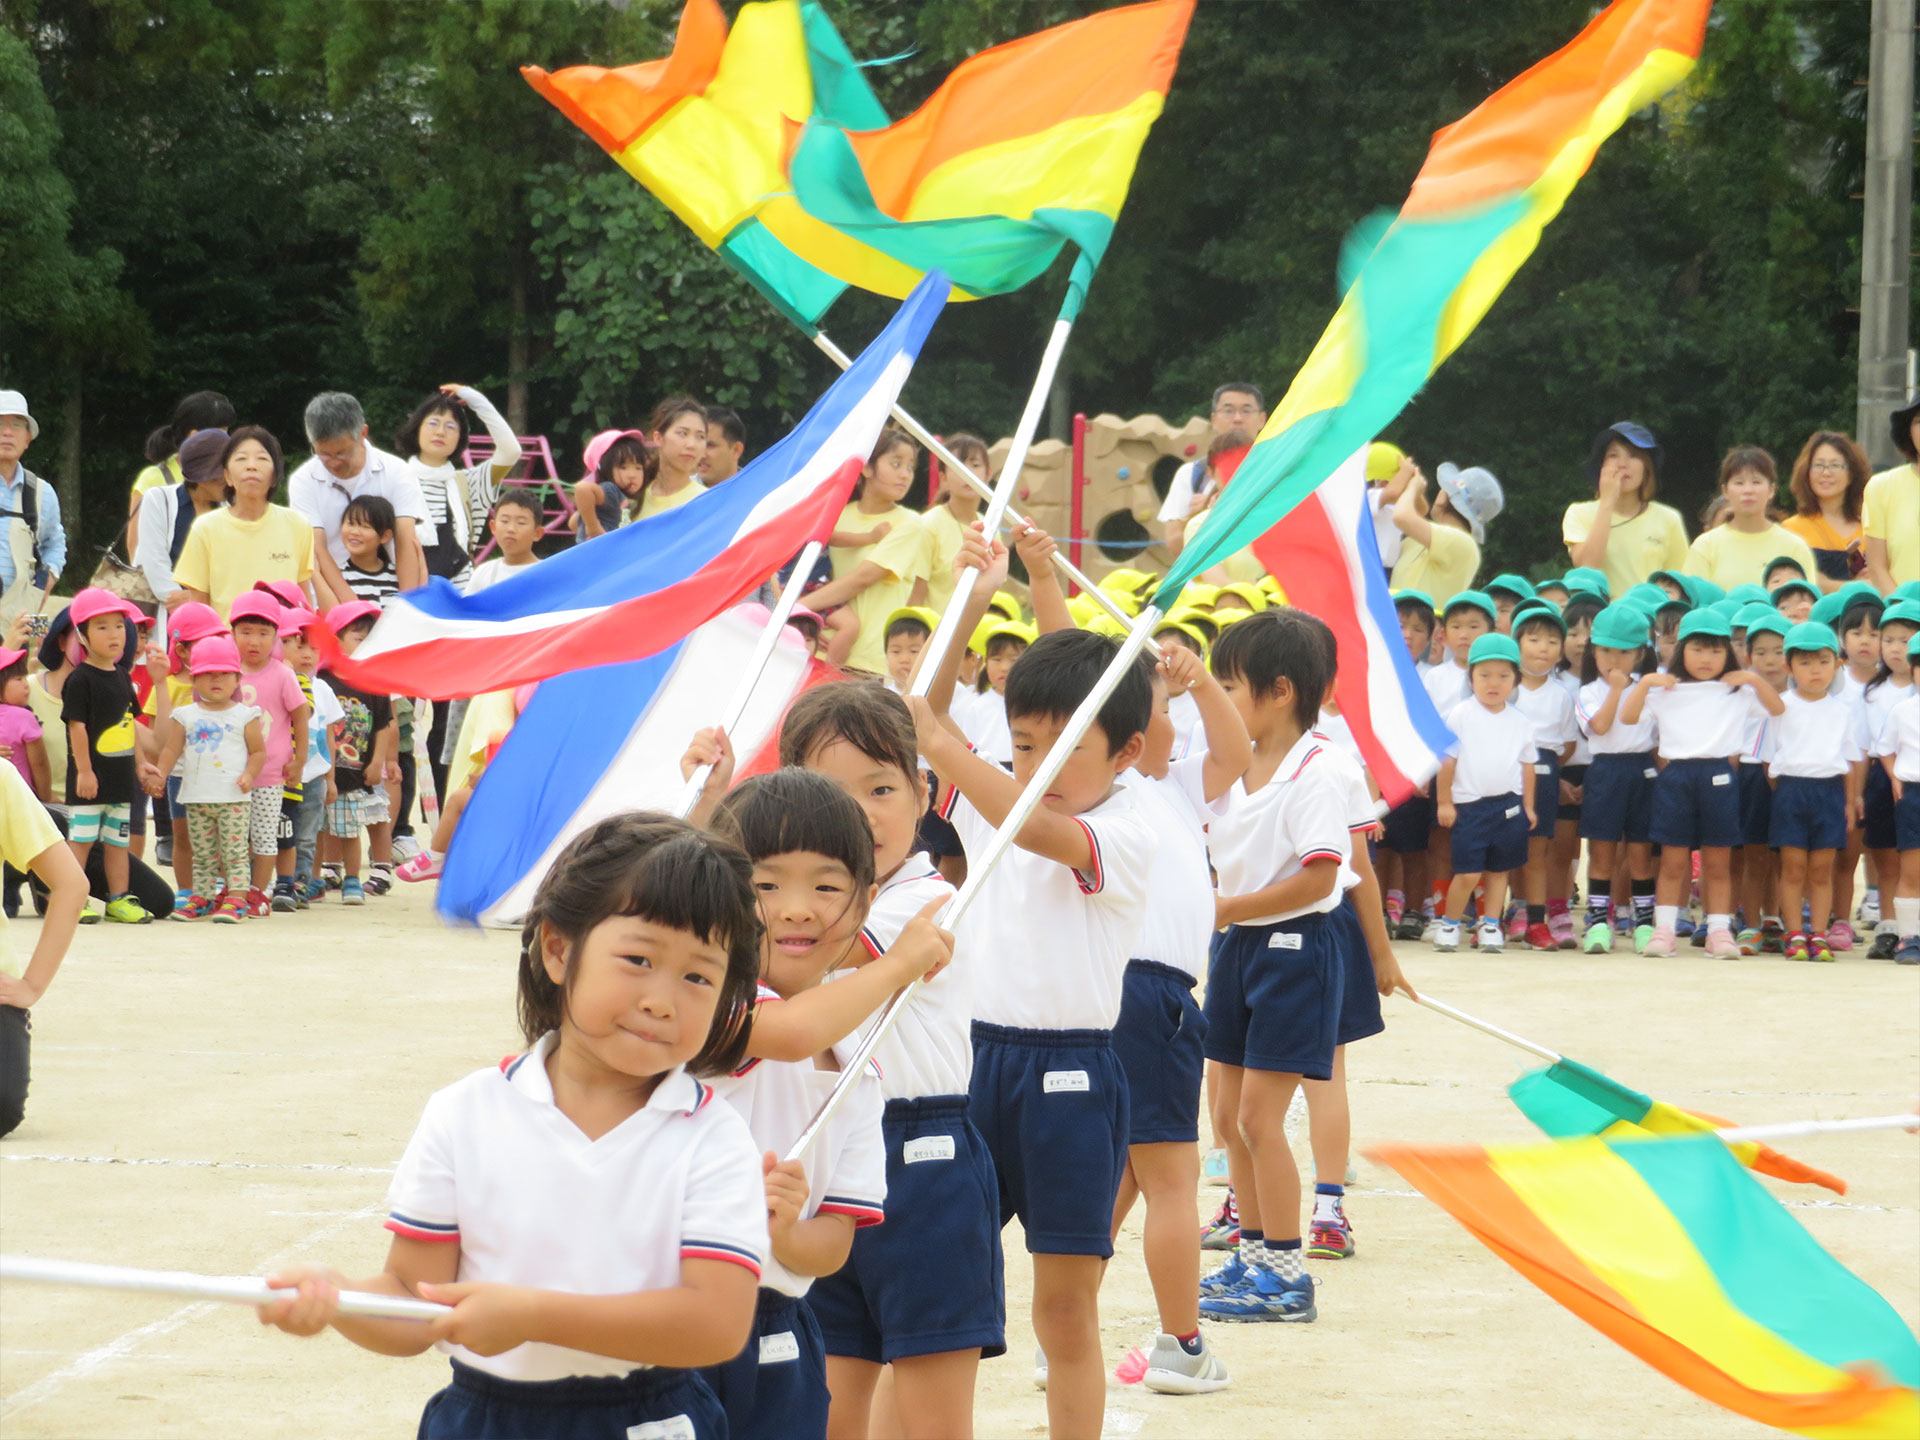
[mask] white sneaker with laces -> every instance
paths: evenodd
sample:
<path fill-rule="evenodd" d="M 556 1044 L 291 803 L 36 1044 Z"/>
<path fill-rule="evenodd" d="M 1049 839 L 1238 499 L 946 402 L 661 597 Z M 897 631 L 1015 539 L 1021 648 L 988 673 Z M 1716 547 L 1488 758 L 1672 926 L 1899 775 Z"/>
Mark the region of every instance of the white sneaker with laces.
<path fill-rule="evenodd" d="M 1231 1383 L 1226 1368 L 1203 1339 L 1199 1355 L 1190 1355 L 1174 1336 L 1162 1332 L 1155 1339 L 1142 1380 L 1149 1389 L 1165 1394 L 1203 1394 L 1225 1389 Z"/>
<path fill-rule="evenodd" d="M 1477 940 L 1478 947 L 1482 954 L 1499 953 L 1503 950 L 1505 936 L 1499 921 L 1488 919 L 1482 921 L 1478 927 Z"/>

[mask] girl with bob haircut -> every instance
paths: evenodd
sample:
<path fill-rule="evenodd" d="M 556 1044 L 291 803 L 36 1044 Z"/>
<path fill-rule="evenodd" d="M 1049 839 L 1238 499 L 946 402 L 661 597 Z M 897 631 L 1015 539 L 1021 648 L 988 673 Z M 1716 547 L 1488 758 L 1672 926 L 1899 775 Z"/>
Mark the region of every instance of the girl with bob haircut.
<path fill-rule="evenodd" d="M 288 1268 L 268 1283 L 294 1292 L 260 1307 L 261 1321 L 302 1336 L 330 1327 L 376 1353 L 413 1356 L 438 1343 L 453 1359 L 453 1383 L 429 1400 L 418 1430 L 425 1437 L 664 1433 L 718 1438 L 727 1422 L 710 1386 L 693 1371 L 732 1359 L 749 1338 L 768 1233 L 761 1159 L 744 1121 L 702 1081 L 737 1069 L 749 1034 L 761 939 L 748 860 L 736 845 L 663 815 L 630 812 L 595 824 L 565 847 L 539 888 L 522 931 L 517 1008 L 529 1051 L 473 1073 L 431 1097 L 390 1188 L 390 1254 L 380 1274 L 356 1282 L 318 1264 Z M 348 1287 L 451 1306 L 430 1323 L 341 1315 L 338 1291 Z"/>
<path fill-rule="evenodd" d="M 1777 475 L 1772 455 L 1758 446 L 1742 445 L 1731 448 L 1720 463 L 1718 497 L 1726 502 L 1726 518 L 1707 529 L 1689 546 L 1684 573 L 1704 578 L 1726 591 L 1747 583 L 1758 583 L 1774 561 L 1784 556 L 1802 565 L 1810 575 L 1815 568 L 1812 551 L 1803 538 L 1775 522 Z"/>
<path fill-rule="evenodd" d="M 1808 544 L 1819 570 L 1816 582 L 1823 593 L 1831 593 L 1850 580 L 1862 576 L 1866 568 L 1861 505 L 1870 467 L 1864 453 L 1847 435 L 1822 429 L 1809 436 L 1794 463 L 1788 484 L 1798 512 L 1782 521 L 1784 527 Z"/>

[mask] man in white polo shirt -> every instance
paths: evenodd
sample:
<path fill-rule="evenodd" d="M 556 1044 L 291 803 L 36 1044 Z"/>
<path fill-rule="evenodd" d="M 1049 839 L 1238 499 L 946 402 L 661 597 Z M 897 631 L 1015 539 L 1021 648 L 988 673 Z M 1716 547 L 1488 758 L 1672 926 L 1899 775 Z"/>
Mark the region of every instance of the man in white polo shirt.
<path fill-rule="evenodd" d="M 1213 396 L 1210 421 L 1215 437 L 1237 431 L 1256 437 L 1268 421 L 1262 392 L 1252 383 L 1230 382 L 1218 387 Z M 1169 553 L 1177 556 L 1184 542 L 1186 525 L 1204 488 L 1206 462 L 1204 456 L 1177 469 L 1157 518 L 1163 526 Z"/>
<path fill-rule="evenodd" d="M 305 412 L 305 429 L 314 454 L 289 477 L 289 505 L 315 528 L 314 570 L 338 604 L 353 597 L 341 571 L 349 556 L 341 536 L 341 520 L 349 501 L 365 494 L 386 498 L 395 511 L 395 566 L 400 591 L 424 584 L 428 574 L 417 526 L 430 523 L 423 494 L 406 461 L 369 444 L 364 414 L 357 398 L 342 392 L 323 392 L 310 401 Z"/>

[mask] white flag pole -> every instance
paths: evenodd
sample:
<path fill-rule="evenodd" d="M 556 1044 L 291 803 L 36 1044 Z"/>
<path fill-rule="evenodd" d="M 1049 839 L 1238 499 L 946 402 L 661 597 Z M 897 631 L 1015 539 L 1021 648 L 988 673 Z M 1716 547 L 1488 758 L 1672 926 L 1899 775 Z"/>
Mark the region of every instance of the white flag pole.
<path fill-rule="evenodd" d="M 1101 708 L 1146 645 L 1161 612 L 1149 605 L 1136 620 L 1110 665 L 1078 707 L 980 856 L 970 856 L 967 880 L 940 915 L 938 923 L 944 928 L 953 928 L 980 893 L 985 881 L 1013 844 L 1014 840 L 1036 809 L 1082 735 L 1098 717 Z M 828 1097 L 783 1157 L 789 1162 L 802 1156 L 826 1125 L 920 984 L 917 979 L 896 994 L 866 1033 Z"/>
<path fill-rule="evenodd" d="M 1889 1129 L 1920 1131 L 1920 1113 L 1910 1112 L 1905 1114 L 1823 1121 L 1782 1122 L 1769 1124 L 1723 1128 L 1712 1132 L 1725 1143 L 1732 1144 Z"/>
<path fill-rule="evenodd" d="M 983 497 L 992 500 L 996 488 L 979 477 L 939 439 L 896 401 L 891 414 L 913 437 L 940 459 L 956 479 L 967 484 Z M 1054 565 L 1061 575 L 1078 586 L 1111 617 L 1123 625 L 1131 625 L 1130 616 L 1108 593 L 1069 560 L 1063 546 L 1054 554 Z M 844 371 L 853 361 L 823 332 L 815 331 L 812 337 L 814 345 Z M 1014 532 L 1030 522 L 1009 505 L 1002 510 L 1002 527 Z M 1149 649 L 1158 654 L 1158 645 L 1150 645 Z"/>
<path fill-rule="evenodd" d="M 41 1283 L 159 1294 L 253 1306 L 290 1296 L 291 1290 L 269 1288 L 264 1278 L 248 1276 L 216 1276 L 183 1271 L 165 1271 L 0 1254 L 0 1280 Z M 449 1311 L 449 1306 L 423 1300 L 354 1291 L 340 1292 L 341 1314 L 390 1319 L 432 1320 Z"/>
<path fill-rule="evenodd" d="M 1414 999 L 1417 1003 L 1553 1064 L 1559 1063 L 1563 1057 L 1550 1049 L 1422 994 Z"/>
<path fill-rule="evenodd" d="M 749 659 L 745 670 L 718 724 L 730 736 L 743 718 L 752 698 L 754 690 L 771 658 L 783 628 L 800 598 L 808 578 L 824 547 L 821 541 L 810 541 L 800 552 L 789 580 L 783 588 Z M 693 811 L 711 771 L 711 765 L 699 765 L 686 780 L 675 814 L 684 818 Z"/>

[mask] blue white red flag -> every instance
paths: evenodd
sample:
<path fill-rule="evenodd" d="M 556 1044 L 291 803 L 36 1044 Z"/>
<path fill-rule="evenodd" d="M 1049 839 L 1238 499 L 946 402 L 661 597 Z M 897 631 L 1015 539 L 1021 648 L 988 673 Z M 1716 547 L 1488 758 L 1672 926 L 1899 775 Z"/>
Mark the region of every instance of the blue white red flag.
<path fill-rule="evenodd" d="M 1255 556 L 1282 583 L 1290 604 L 1315 615 L 1331 626 L 1338 644 L 1337 704 L 1388 807 L 1395 806 L 1419 791 L 1437 772 L 1454 739 L 1425 690 L 1404 639 L 1379 554 L 1366 493 L 1365 450 L 1356 453 L 1252 545 Z"/>
<path fill-rule="evenodd" d="M 638 659 L 658 653 L 755 590 L 810 540 L 828 539 L 950 288 L 938 272 L 926 276 L 879 335 L 789 434 L 730 479 L 676 508 L 578 545 L 470 597 L 439 577 L 392 600 L 352 659 L 341 657 L 324 625 L 312 629 L 333 670 L 351 684 L 374 692 L 444 699 L 503 689 L 588 667 Z"/>
<path fill-rule="evenodd" d="M 559 851 L 588 825 L 614 814 L 636 810 L 674 811 L 684 789 L 678 763 L 695 731 L 715 723 L 718 709 L 737 684 L 769 617 L 764 607 L 747 604 L 715 618 L 664 651 L 643 659 L 556 676 L 540 684 L 478 782 L 451 843 L 438 888 L 437 906 L 447 918 L 479 923 L 512 923 L 523 917 L 542 877 Z M 785 629 L 731 738 L 742 775 L 770 768 L 763 753 L 776 746 L 779 723 L 797 693 L 840 675 L 833 667 L 811 658 L 797 631 Z"/>

